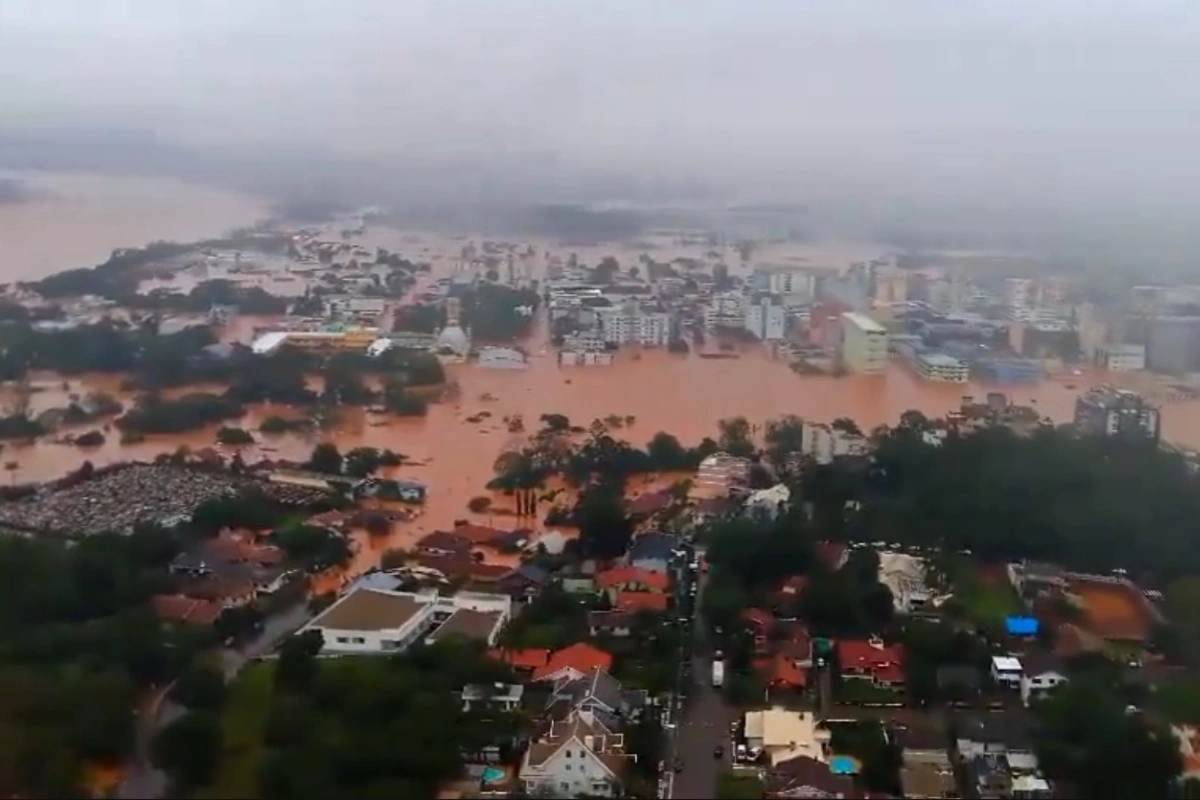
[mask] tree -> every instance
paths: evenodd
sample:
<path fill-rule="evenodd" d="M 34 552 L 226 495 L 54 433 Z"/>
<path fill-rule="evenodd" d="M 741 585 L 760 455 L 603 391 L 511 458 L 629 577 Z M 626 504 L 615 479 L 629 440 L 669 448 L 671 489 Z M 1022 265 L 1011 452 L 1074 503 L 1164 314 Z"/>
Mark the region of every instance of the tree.
<path fill-rule="evenodd" d="M 310 630 L 289 638 L 281 645 L 275 673 L 275 685 L 283 689 L 298 692 L 306 690 L 318 673 L 317 655 L 324 646 L 324 639 L 320 630 Z"/>
<path fill-rule="evenodd" d="M 563 414 L 555 413 L 542 414 L 541 419 L 545 430 L 554 433 L 564 433 L 569 431 L 571 426 L 569 418 Z"/>
<path fill-rule="evenodd" d="M 172 695 L 176 702 L 194 711 L 218 711 L 224 702 L 226 690 L 224 675 L 220 670 L 208 664 L 193 662 L 180 675 L 173 688 Z"/>
<path fill-rule="evenodd" d="M 791 415 L 767 422 L 764 438 L 766 445 L 766 453 L 772 464 L 779 468 L 783 467 L 788 464 L 789 457 L 803 452 L 803 437 L 804 425 L 803 420 L 796 416 Z"/>
<path fill-rule="evenodd" d="M 647 446 L 647 451 L 651 464 L 656 471 L 669 472 L 688 469 L 691 461 L 687 451 L 680 443 L 678 439 L 670 434 L 661 431 L 656 433 Z"/>
<path fill-rule="evenodd" d="M 862 432 L 857 423 L 852 419 L 845 417 L 839 417 L 831 422 L 831 428 L 851 436 L 863 436 Z"/>
<path fill-rule="evenodd" d="M 255 440 L 251 434 L 243 428 L 223 426 L 218 431 L 216 435 L 217 441 L 221 444 L 231 446 L 240 446 L 253 444 Z"/>
<path fill-rule="evenodd" d="M 601 559 L 617 558 L 627 551 L 632 537 L 633 523 L 625 512 L 621 489 L 610 482 L 602 482 L 588 487 L 581 496 L 576 507 L 575 516 L 580 532 L 579 541 L 583 552 L 589 557 Z"/>
<path fill-rule="evenodd" d="M 620 271 L 620 265 L 616 258 L 612 256 L 605 256 L 595 268 L 593 273 L 597 283 L 608 284 L 612 283 L 615 277 Z"/>
<path fill-rule="evenodd" d="M 223 736 L 219 717 L 212 712 L 196 712 L 186 714 L 163 728 L 155 738 L 152 747 L 152 757 L 155 765 L 167 772 L 181 788 L 190 789 L 204 785 L 211 781 L 219 764 L 223 745 Z"/>
<path fill-rule="evenodd" d="M 721 449 L 731 455 L 742 457 L 752 457 L 757 451 L 752 438 L 752 429 L 750 424 L 743 416 L 729 419 L 723 419 L 718 423 L 720 432 L 718 443 Z"/>
<path fill-rule="evenodd" d="M 341 475 L 343 468 L 343 458 L 336 445 L 326 442 L 317 445 L 312 452 L 307 466 L 314 471 L 332 475 Z"/>
<path fill-rule="evenodd" d="M 1038 761 L 1049 778 L 1068 781 L 1080 797 L 1114 800 L 1133 797 L 1168 797 L 1183 766 L 1174 737 L 1166 728 L 1147 719 L 1139 713 L 1128 713 L 1122 699 L 1104 683 L 1084 676 L 1077 676 L 1036 705 L 1036 712 L 1041 724 L 1037 744 Z"/>

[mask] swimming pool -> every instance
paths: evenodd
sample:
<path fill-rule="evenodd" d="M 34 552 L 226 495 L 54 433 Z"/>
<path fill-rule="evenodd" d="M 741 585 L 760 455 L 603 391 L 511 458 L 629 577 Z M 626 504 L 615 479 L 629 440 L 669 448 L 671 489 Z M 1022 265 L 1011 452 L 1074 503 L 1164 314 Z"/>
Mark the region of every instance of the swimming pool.
<path fill-rule="evenodd" d="M 858 773 L 860 769 L 859 762 L 854 757 L 841 755 L 835 755 L 830 758 L 829 765 L 830 772 L 837 775 L 853 775 Z"/>
<path fill-rule="evenodd" d="M 492 784 L 504 781 L 506 777 L 506 772 L 502 769 L 491 767 L 486 767 L 481 775 L 483 784 Z"/>

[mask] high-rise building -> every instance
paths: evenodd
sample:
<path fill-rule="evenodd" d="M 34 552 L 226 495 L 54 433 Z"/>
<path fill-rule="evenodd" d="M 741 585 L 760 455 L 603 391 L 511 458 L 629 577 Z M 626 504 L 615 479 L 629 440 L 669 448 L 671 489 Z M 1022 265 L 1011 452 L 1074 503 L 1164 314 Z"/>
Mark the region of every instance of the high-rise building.
<path fill-rule="evenodd" d="M 595 309 L 599 324 L 601 337 L 606 343 L 619 344 L 636 343 L 651 346 L 666 346 L 670 340 L 671 328 L 671 319 L 668 312 L 656 311 L 644 311 L 633 303 L 622 305 Z"/>
<path fill-rule="evenodd" d="M 746 317 L 746 297 L 739 292 L 728 291 L 713 294 L 708 304 L 704 310 L 704 323 L 706 328 L 710 330 L 719 327 L 740 329 L 745 325 Z"/>
<path fill-rule="evenodd" d="M 1033 280 L 1028 278 L 1009 278 L 1005 280 L 1004 291 L 1004 301 L 1009 310 L 1010 318 L 1019 318 L 1022 312 L 1029 308 L 1031 304 L 1033 289 Z"/>
<path fill-rule="evenodd" d="M 785 337 L 785 310 L 783 305 L 769 297 L 763 297 L 757 302 L 746 306 L 744 328 L 762 341 L 782 341 Z"/>
<path fill-rule="evenodd" d="M 886 368 L 888 353 L 888 337 L 886 329 L 864 314 L 853 312 L 846 312 L 841 315 L 841 365 L 850 372 L 875 373 L 883 372 Z"/>
<path fill-rule="evenodd" d="M 1173 315 L 1152 317 L 1147 323 L 1146 364 L 1148 368 L 1155 371 L 1182 374 L 1200 370 L 1200 316 Z"/>
<path fill-rule="evenodd" d="M 1074 413 L 1074 424 L 1081 430 L 1102 436 L 1136 436 L 1147 437 L 1157 441 L 1160 437 L 1160 410 L 1138 393 L 1106 387 L 1099 387 L 1087 391 L 1077 398 Z"/>

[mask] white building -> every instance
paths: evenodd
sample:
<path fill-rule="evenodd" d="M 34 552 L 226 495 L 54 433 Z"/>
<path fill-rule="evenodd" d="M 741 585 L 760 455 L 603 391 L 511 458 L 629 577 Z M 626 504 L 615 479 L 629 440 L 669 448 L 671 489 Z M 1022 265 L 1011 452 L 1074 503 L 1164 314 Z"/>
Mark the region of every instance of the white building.
<path fill-rule="evenodd" d="M 913 358 L 913 363 L 919 375 L 926 380 L 933 382 L 948 383 L 969 383 L 969 367 L 965 362 L 957 358 L 941 353 L 916 353 Z"/>
<path fill-rule="evenodd" d="M 769 488 L 753 492 L 747 499 L 744 511 L 748 516 L 765 517 L 773 519 L 778 516 L 781 508 L 785 508 L 790 499 L 790 491 L 787 486 L 781 483 Z"/>
<path fill-rule="evenodd" d="M 611 366 L 613 362 L 613 354 L 606 351 L 595 352 L 591 351 L 564 350 L 559 352 L 559 362 L 561 366 Z"/>
<path fill-rule="evenodd" d="M 512 348 L 498 347 L 489 347 L 480 349 L 478 363 L 480 367 L 500 369 L 525 369 L 528 365 L 525 355 L 518 350 Z"/>
<path fill-rule="evenodd" d="M 627 305 L 596 309 L 601 338 L 607 343 L 618 344 L 636 343 L 649 346 L 665 346 L 670 342 L 671 320 L 669 312 L 653 311 L 643 311 L 634 302 Z"/>
<path fill-rule="evenodd" d="M 512 599 L 505 595 L 463 592 L 450 596 L 442 596 L 436 593 L 410 593 L 371 588 L 353 588 L 297 632 L 320 631 L 324 637 L 323 654 L 384 654 L 402 652 L 415 643 L 429 637 L 433 639 L 452 634 L 483 640 L 490 646 L 494 645 L 502 628 L 512 614 Z"/>
<path fill-rule="evenodd" d="M 705 328 L 710 330 L 719 327 L 742 329 L 746 323 L 746 298 L 740 292 L 732 291 L 713 293 L 708 305 L 704 308 L 704 322 Z"/>
<path fill-rule="evenodd" d="M 990 675 L 995 684 L 1011 688 L 1019 688 L 1023 674 L 1021 662 L 1017 658 L 1010 656 L 992 656 L 991 661 Z"/>
<path fill-rule="evenodd" d="M 744 328 L 762 341 L 782 341 L 785 337 L 785 309 L 782 304 L 773 302 L 771 297 L 763 297 L 759 302 L 750 304 L 745 308 L 745 315 Z"/>
<path fill-rule="evenodd" d="M 823 423 L 811 423 L 803 422 L 802 445 L 803 452 L 819 464 L 829 464 L 837 457 L 866 455 L 868 451 L 868 444 L 865 437 L 843 432 Z"/>
<path fill-rule="evenodd" d="M 1107 370 L 1114 372 L 1141 371 L 1146 368 L 1146 349 L 1144 345 L 1122 344 L 1107 344 L 1100 347 L 1098 351 L 1098 359 L 1100 366 Z"/>
<path fill-rule="evenodd" d="M 886 369 L 888 354 L 888 337 L 886 329 L 867 316 L 854 312 L 844 312 L 841 318 L 841 356 L 842 364 L 848 371 L 862 373 L 880 373 Z"/>
<path fill-rule="evenodd" d="M 815 276 L 808 269 L 791 267 L 766 267 L 756 270 L 756 285 L 774 294 L 796 297 L 809 298 L 813 297 L 815 286 Z"/>
<path fill-rule="evenodd" d="M 1028 309 L 1033 298 L 1034 287 L 1033 280 L 1028 278 L 1007 278 L 1004 285 L 1004 301 L 1010 312 L 1010 316 L 1016 319 L 1018 314 Z"/>
<path fill-rule="evenodd" d="M 597 796 L 619 797 L 627 768 L 634 757 L 626 754 L 623 734 L 613 732 L 602 723 L 597 715 L 586 712 L 575 712 L 565 721 L 553 721 L 547 734 L 531 744 L 522 759 L 519 775 L 524 792 L 532 797 L 544 792 L 553 797 Z"/>
<path fill-rule="evenodd" d="M 363 314 L 381 314 L 385 311 L 387 303 L 386 298 L 348 295 L 332 295 L 324 298 L 325 311 L 327 315 L 333 316 L 338 315 Z"/>
<path fill-rule="evenodd" d="M 1023 704 L 1027 707 L 1034 701 L 1042 697 L 1054 689 L 1068 682 L 1068 676 L 1060 669 L 1051 667 L 1037 668 L 1028 665 L 1023 671 L 1020 683 L 1020 691 Z"/>

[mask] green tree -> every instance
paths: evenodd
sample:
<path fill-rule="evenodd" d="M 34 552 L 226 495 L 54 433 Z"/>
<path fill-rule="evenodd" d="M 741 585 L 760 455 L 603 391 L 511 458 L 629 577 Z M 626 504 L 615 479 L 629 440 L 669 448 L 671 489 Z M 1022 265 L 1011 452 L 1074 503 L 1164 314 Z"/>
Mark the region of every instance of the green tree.
<path fill-rule="evenodd" d="M 326 442 L 317 445 L 313 450 L 307 465 L 311 470 L 332 475 L 341 475 L 343 468 L 343 458 L 336 445 Z"/>
<path fill-rule="evenodd" d="M 324 646 L 324 638 L 320 631 L 310 630 L 287 639 L 279 649 L 279 656 L 275 673 L 275 686 L 289 691 L 302 692 L 307 689 L 318 674 L 317 655 Z"/>
<path fill-rule="evenodd" d="M 212 665 L 200 662 L 193 662 L 178 677 L 172 691 L 172 695 L 176 702 L 194 711 L 216 711 L 220 709 L 225 699 L 226 689 L 223 673 Z"/>
<path fill-rule="evenodd" d="M 219 717 L 209 712 L 192 712 L 184 715 L 161 730 L 155 738 L 152 748 L 153 763 L 170 775 L 173 782 L 182 788 L 189 789 L 204 785 L 211 781 L 220 762 L 223 745 L 223 736 Z"/>
<path fill-rule="evenodd" d="M 755 455 L 757 449 L 753 441 L 751 424 L 743 417 L 737 417 L 729 419 L 724 419 L 719 422 L 720 435 L 717 442 L 722 450 L 732 455 L 747 458 Z"/>
<path fill-rule="evenodd" d="M 673 435 L 661 431 L 656 433 L 647 446 L 647 454 L 654 469 L 663 472 L 667 472 L 687 469 L 692 466 L 688 452 Z"/>
<path fill-rule="evenodd" d="M 625 512 L 621 488 L 609 482 L 602 482 L 588 487 L 583 493 L 576 507 L 575 516 L 580 532 L 579 540 L 582 550 L 587 556 L 600 559 L 610 559 L 619 557 L 627 551 L 633 534 L 633 523 Z"/>

